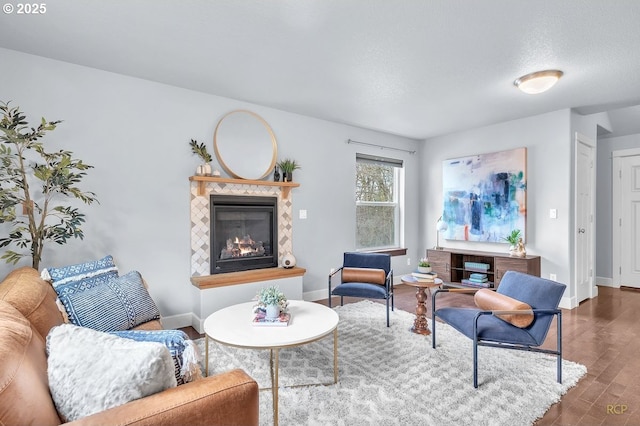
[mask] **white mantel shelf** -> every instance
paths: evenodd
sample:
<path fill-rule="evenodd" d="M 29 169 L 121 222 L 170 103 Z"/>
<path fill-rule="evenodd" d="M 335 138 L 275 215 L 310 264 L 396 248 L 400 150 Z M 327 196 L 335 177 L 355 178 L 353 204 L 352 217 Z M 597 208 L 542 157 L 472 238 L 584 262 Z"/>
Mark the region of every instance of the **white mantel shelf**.
<path fill-rule="evenodd" d="M 193 285 L 201 290 L 226 286 L 256 282 L 295 277 L 302 276 L 306 273 L 306 269 L 300 267 L 286 268 L 276 267 L 278 268 L 267 268 L 244 271 L 225 273 L 203 276 L 191 277 L 191 281 Z"/>
<path fill-rule="evenodd" d="M 189 176 L 190 181 L 198 182 L 198 186 L 197 195 L 201 196 L 205 194 L 205 186 L 207 182 L 211 182 L 232 184 L 249 185 L 272 186 L 278 186 L 282 188 L 282 193 L 283 199 L 287 199 L 291 188 L 299 187 L 301 185 L 296 182 L 281 182 L 258 180 L 239 179 L 215 177 L 211 176 Z"/>

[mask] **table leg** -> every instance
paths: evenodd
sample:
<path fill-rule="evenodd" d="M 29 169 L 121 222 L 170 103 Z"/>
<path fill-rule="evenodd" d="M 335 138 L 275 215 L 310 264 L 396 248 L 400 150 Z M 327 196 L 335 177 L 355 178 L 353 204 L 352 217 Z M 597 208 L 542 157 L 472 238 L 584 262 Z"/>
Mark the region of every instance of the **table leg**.
<path fill-rule="evenodd" d="M 209 373 L 209 349 L 208 336 L 209 335 L 205 334 L 205 355 L 206 353 L 205 360 L 205 377 L 208 377 Z"/>
<path fill-rule="evenodd" d="M 274 426 L 278 426 L 278 394 L 279 380 L 278 376 L 279 372 L 279 348 L 274 348 L 276 349 L 271 350 L 275 352 L 275 356 L 273 374 L 273 386 L 272 390 L 273 400 L 273 406 Z"/>
<path fill-rule="evenodd" d="M 337 326 L 334 330 L 334 379 L 334 383 L 335 385 L 338 381 L 338 333 Z"/>
<path fill-rule="evenodd" d="M 416 318 L 413 326 L 411 329 L 411 331 L 417 334 L 426 335 L 430 335 L 431 333 L 428 327 L 426 316 L 427 310 L 426 303 L 427 297 L 425 292 L 423 288 L 417 287 L 416 296 L 417 300 L 416 313 Z"/>

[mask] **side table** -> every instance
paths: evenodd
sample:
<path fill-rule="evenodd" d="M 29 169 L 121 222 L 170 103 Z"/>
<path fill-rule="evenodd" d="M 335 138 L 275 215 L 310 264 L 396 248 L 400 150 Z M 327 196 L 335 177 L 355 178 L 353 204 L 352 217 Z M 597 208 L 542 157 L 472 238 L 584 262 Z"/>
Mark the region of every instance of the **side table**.
<path fill-rule="evenodd" d="M 217 311 L 208 316 L 204 323 L 205 339 L 205 375 L 209 375 L 209 339 L 220 344 L 234 347 L 252 349 L 266 349 L 270 351 L 270 368 L 272 384 L 271 388 L 273 399 L 273 425 L 278 426 L 279 359 L 280 349 L 295 347 L 314 342 L 333 333 L 333 383 L 326 384 L 336 384 L 338 380 L 338 329 L 339 317 L 336 311 L 318 303 L 296 300 L 289 300 L 289 311 L 291 315 L 291 323 L 285 327 L 257 327 L 252 324 L 254 302 L 247 302 L 227 307 Z"/>
<path fill-rule="evenodd" d="M 436 277 L 433 282 L 418 281 L 413 275 L 405 275 L 401 277 L 401 282 L 410 286 L 416 287 L 416 297 L 417 301 L 416 312 L 416 318 L 413 327 L 409 330 L 417 334 L 426 335 L 430 335 L 431 331 L 429 330 L 426 316 L 427 310 L 426 303 L 427 297 L 425 290 L 435 287 L 440 287 L 444 281 Z"/>

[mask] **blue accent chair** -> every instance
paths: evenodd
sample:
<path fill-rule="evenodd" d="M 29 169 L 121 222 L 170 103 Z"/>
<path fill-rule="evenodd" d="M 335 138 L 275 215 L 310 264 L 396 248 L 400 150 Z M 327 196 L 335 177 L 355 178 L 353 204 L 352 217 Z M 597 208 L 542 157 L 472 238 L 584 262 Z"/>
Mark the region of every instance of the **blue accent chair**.
<path fill-rule="evenodd" d="M 473 341 L 473 387 L 478 388 L 478 346 L 486 346 L 546 353 L 556 355 L 557 359 L 557 382 L 562 383 L 562 342 L 561 311 L 558 306 L 566 287 L 564 284 L 514 271 L 504 273 L 496 292 L 530 305 L 532 309 L 527 311 L 510 311 L 484 310 L 471 308 L 449 307 L 435 308 L 438 294 L 449 292 L 460 292 L 475 293 L 477 289 L 441 289 L 434 292 L 432 298 L 432 347 L 436 349 L 436 316 Z M 525 328 L 519 328 L 496 316 L 506 314 L 530 314 L 534 314 L 533 322 Z M 555 315 L 557 319 L 557 337 L 556 350 L 541 349 Z"/>
<path fill-rule="evenodd" d="M 343 305 L 343 299 L 345 296 L 350 297 L 373 299 L 386 299 L 386 307 L 387 327 L 389 327 L 389 309 L 394 310 L 393 279 L 393 271 L 391 268 L 391 256 L 387 254 L 374 253 L 344 252 L 343 265 L 329 274 L 328 283 L 328 291 L 329 307 L 332 307 L 332 296 L 340 296 L 340 304 Z M 384 274 L 382 281 L 378 283 L 353 281 L 344 283 L 343 276 L 345 268 L 367 268 L 383 270 Z M 332 289 L 332 278 L 340 271 L 341 282 Z"/>

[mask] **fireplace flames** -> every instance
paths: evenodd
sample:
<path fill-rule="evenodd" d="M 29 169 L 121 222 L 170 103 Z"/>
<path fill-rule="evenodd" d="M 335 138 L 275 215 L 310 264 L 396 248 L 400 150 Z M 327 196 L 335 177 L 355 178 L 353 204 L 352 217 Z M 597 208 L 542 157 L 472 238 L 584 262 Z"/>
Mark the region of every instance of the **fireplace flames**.
<path fill-rule="evenodd" d="M 226 247 L 222 249 L 220 259 L 227 259 L 243 257 L 263 256 L 265 252 L 262 241 L 254 241 L 248 234 L 242 237 L 228 238 L 226 242 Z"/>

